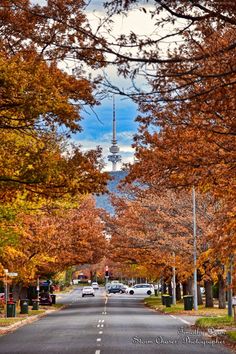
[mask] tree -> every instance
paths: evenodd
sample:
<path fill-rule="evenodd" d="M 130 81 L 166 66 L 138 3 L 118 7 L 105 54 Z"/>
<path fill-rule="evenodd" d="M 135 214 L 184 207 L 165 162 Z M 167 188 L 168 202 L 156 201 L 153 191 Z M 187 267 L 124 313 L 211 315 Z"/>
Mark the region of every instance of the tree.
<path fill-rule="evenodd" d="M 95 202 L 91 197 L 87 197 L 81 202 L 79 207 L 62 211 L 53 209 L 39 213 L 39 212 L 19 214 L 14 222 L 12 220 L 11 226 L 15 233 L 14 242 L 10 243 L 2 244 L 0 248 L 0 261 L 5 268 L 12 269 L 18 273 L 17 279 L 18 284 L 26 285 L 32 283 L 38 274 L 42 275 L 53 274 L 66 269 L 71 266 L 86 263 L 97 263 L 103 258 L 106 251 L 106 241 L 104 235 L 104 227 L 99 216 L 99 211 L 95 207 Z"/>

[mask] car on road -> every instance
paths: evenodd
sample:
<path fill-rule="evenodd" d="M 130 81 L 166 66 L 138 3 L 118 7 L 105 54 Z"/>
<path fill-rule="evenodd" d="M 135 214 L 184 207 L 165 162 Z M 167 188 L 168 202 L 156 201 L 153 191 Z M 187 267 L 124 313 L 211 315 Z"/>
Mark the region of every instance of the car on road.
<path fill-rule="evenodd" d="M 92 286 L 93 289 L 99 289 L 99 284 L 96 282 L 92 282 L 91 286 Z"/>
<path fill-rule="evenodd" d="M 127 285 L 123 284 L 121 284 L 120 293 L 126 293 L 126 291 L 129 287 Z"/>
<path fill-rule="evenodd" d="M 95 296 L 95 292 L 92 286 L 85 286 L 84 288 L 83 286 L 82 293 L 82 297 L 87 296 Z"/>
<path fill-rule="evenodd" d="M 121 287 L 122 289 L 123 284 L 111 284 L 111 286 L 107 289 L 109 290 L 107 290 L 109 294 L 112 293 L 120 293 L 121 291 Z"/>
<path fill-rule="evenodd" d="M 145 295 L 145 294 L 150 295 L 154 294 L 154 288 L 152 284 L 148 284 L 147 283 L 143 284 L 137 284 L 133 286 L 126 289 L 126 293 L 132 295 L 140 294 Z"/>

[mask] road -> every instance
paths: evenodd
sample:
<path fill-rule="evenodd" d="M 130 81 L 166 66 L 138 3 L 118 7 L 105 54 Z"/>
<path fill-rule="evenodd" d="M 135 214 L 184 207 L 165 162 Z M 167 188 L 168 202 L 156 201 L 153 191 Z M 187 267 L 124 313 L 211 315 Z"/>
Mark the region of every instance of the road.
<path fill-rule="evenodd" d="M 36 322 L 26 325 L 9 334 L 0 337 L 0 353 L 23 354 L 57 353 L 62 354 L 119 354 L 125 353 L 134 354 L 152 353 L 169 354 L 197 354 L 201 353 L 212 354 L 227 354 L 232 353 L 219 343 L 213 344 L 213 338 L 205 338 L 205 344 L 202 336 L 189 328 L 188 324 L 194 323 L 194 318 L 190 316 L 180 317 L 159 314 L 152 310 L 145 307 L 142 303 L 142 296 L 134 296 L 122 294 L 116 294 L 106 297 L 103 289 L 98 290 L 95 297 L 81 297 L 81 290 L 77 289 L 68 295 L 61 296 L 60 303 L 69 304 L 67 308 L 44 317 Z"/>

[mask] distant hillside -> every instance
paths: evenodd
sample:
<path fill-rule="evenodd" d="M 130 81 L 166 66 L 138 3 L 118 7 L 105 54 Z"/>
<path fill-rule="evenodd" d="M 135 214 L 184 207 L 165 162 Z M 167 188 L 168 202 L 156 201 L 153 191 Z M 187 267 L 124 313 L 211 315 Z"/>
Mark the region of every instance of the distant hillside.
<path fill-rule="evenodd" d="M 127 172 L 123 171 L 117 171 L 115 172 L 109 172 L 113 179 L 108 183 L 108 189 L 110 193 L 114 193 L 118 195 L 120 194 L 120 193 L 117 188 L 117 187 L 121 179 L 122 180 L 127 174 Z M 109 200 L 109 195 L 103 195 L 99 196 L 96 196 L 95 198 L 96 202 L 96 206 L 99 208 L 103 208 L 104 209 L 108 212 L 112 214 L 114 213 L 114 210 Z"/>

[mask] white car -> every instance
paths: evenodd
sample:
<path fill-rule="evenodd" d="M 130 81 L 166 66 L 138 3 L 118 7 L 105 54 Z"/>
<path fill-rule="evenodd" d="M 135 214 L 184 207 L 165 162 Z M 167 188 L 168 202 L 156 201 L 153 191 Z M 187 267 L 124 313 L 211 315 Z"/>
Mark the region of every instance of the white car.
<path fill-rule="evenodd" d="M 99 289 L 99 286 L 97 282 L 92 282 L 92 284 L 91 285 L 93 289 Z"/>
<path fill-rule="evenodd" d="M 84 288 L 83 286 L 82 293 L 82 297 L 87 296 L 95 296 L 95 293 L 93 288 L 91 287 L 93 286 L 85 286 Z"/>
<path fill-rule="evenodd" d="M 152 284 L 148 284 L 144 283 L 146 284 L 137 284 L 133 286 L 126 289 L 126 293 L 133 295 L 135 294 L 150 295 L 154 294 L 154 288 Z"/>

